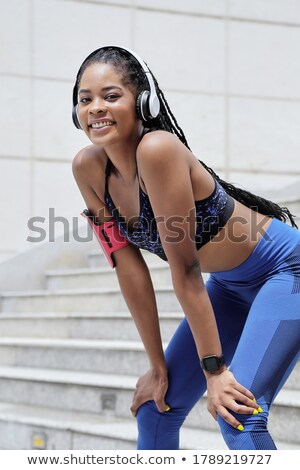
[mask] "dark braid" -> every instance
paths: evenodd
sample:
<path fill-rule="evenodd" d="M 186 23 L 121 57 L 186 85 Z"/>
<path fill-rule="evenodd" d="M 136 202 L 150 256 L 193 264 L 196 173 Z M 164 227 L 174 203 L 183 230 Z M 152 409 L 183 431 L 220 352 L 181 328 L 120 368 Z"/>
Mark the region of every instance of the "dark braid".
<path fill-rule="evenodd" d="M 137 97 L 142 90 L 149 89 L 148 82 L 140 65 L 134 57 L 124 50 L 118 49 L 113 47 L 100 50 L 86 60 L 82 65 L 76 82 L 77 88 L 84 70 L 91 64 L 99 62 L 108 63 L 116 67 L 122 74 L 122 79 L 124 84 L 130 87 Z M 292 226 L 298 228 L 294 218 L 287 207 L 281 207 L 277 204 L 254 194 L 246 190 L 235 187 L 234 185 L 223 180 L 209 167 L 202 161 L 198 160 L 202 165 L 223 187 L 232 197 L 251 209 L 262 214 L 273 217 L 285 222 L 289 219 Z M 157 80 L 152 74 L 160 104 L 160 112 L 158 116 L 147 123 L 148 128 L 165 130 L 176 135 L 185 146 L 190 149 L 183 131 L 176 120 L 162 91 L 159 87 Z"/>

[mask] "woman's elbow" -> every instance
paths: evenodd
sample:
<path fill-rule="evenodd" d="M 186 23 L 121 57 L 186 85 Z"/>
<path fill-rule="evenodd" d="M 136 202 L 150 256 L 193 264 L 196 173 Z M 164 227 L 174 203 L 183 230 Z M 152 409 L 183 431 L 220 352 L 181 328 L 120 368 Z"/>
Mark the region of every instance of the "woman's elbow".
<path fill-rule="evenodd" d="M 198 259 L 188 264 L 182 263 L 181 265 L 171 266 L 171 270 L 172 280 L 173 286 L 176 293 L 183 293 L 186 291 L 197 289 L 198 290 L 204 287 L 204 283 L 201 271 L 201 267 Z"/>

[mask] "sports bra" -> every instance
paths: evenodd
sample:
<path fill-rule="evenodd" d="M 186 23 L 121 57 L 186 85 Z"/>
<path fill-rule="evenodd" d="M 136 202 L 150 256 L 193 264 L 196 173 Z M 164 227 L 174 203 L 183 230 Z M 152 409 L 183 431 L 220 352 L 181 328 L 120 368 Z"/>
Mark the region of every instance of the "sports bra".
<path fill-rule="evenodd" d="M 154 214 L 150 202 L 148 195 L 139 186 L 140 208 L 140 213 L 138 219 L 134 224 L 133 229 L 130 229 L 116 207 L 108 191 L 108 180 L 111 168 L 111 161 L 108 157 L 105 173 L 105 202 L 113 217 L 116 221 L 121 232 L 128 241 L 138 247 L 144 249 L 157 255 L 167 262 L 167 258 L 162 245 Z M 214 177 L 215 185 L 213 193 L 208 197 L 202 200 L 195 201 L 196 215 L 196 230 L 195 239 L 197 251 L 199 249 L 214 237 L 226 223 L 232 214 L 234 207 L 234 200 L 225 190 Z"/>

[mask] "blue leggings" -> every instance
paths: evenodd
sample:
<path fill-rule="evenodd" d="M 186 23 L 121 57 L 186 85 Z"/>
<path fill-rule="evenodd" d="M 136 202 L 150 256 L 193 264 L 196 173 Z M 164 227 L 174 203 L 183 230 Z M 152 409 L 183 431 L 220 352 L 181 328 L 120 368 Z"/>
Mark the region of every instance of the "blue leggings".
<path fill-rule="evenodd" d="M 244 431 L 238 431 L 218 416 L 218 422 L 224 439 L 229 449 L 255 449 L 268 450 L 276 448 L 267 428 L 269 410 L 276 396 L 289 376 L 299 357 L 300 331 L 300 232 L 288 225 L 274 218 L 249 257 L 240 266 L 228 271 L 211 273 L 206 286 L 213 308 L 226 361 L 238 382 L 252 391 L 264 412 L 257 415 L 236 415 L 237 419 L 244 425 Z M 161 414 L 153 401 L 149 401 L 140 407 L 137 414 L 138 432 L 138 449 L 179 449 L 179 436 L 180 428 L 188 414 L 206 390 L 206 381 L 201 369 L 193 337 L 186 319 L 183 319 L 170 342 L 165 352 L 169 381 L 169 385 L 165 400 L 172 410 Z"/>

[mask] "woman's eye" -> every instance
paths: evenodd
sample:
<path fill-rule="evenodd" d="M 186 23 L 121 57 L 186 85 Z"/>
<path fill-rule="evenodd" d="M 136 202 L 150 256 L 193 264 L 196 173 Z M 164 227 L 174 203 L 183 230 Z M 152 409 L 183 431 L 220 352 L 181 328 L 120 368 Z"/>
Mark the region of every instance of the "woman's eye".
<path fill-rule="evenodd" d="M 118 98 L 120 96 L 115 94 L 114 94 L 110 94 L 106 96 L 106 99 L 109 100 L 113 100 Z"/>
<path fill-rule="evenodd" d="M 80 103 L 87 103 L 89 100 L 89 98 L 81 98 L 80 101 Z"/>

